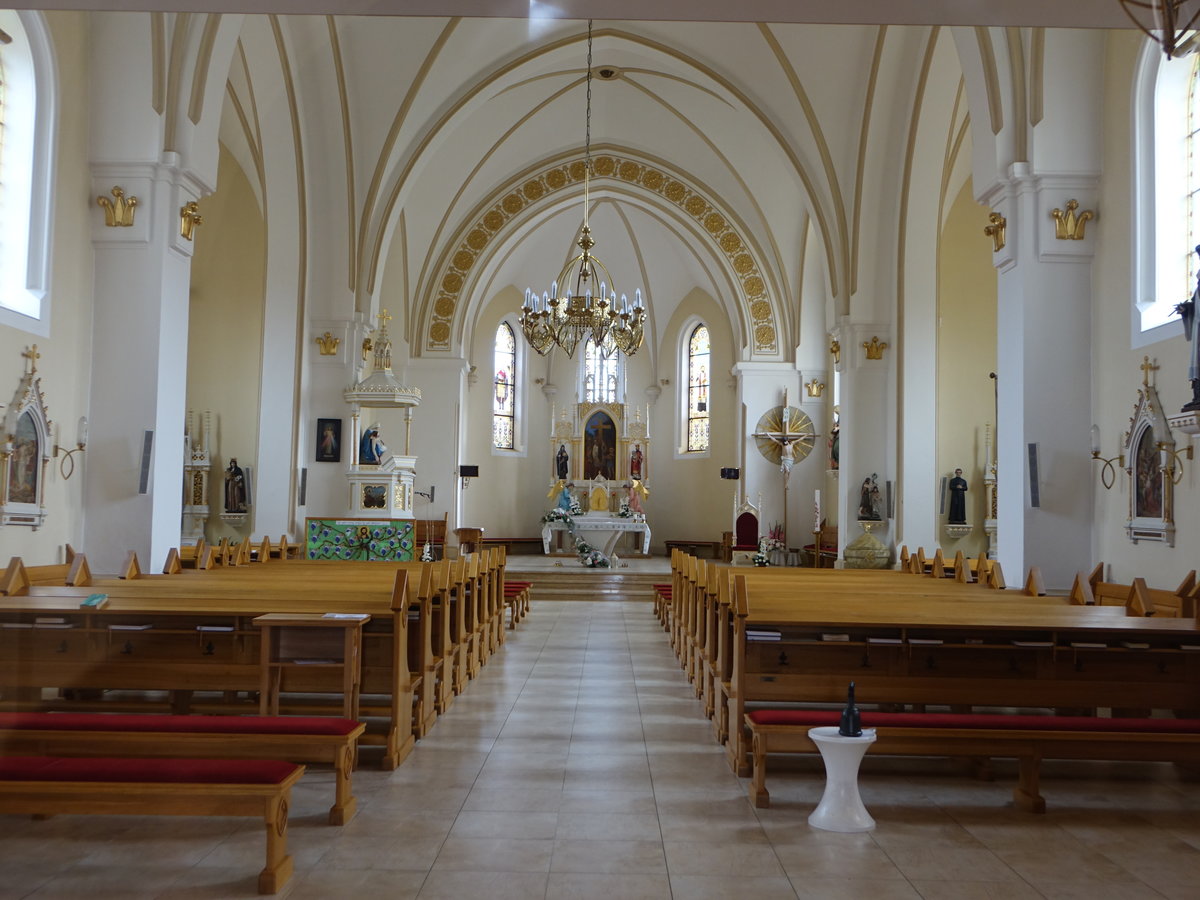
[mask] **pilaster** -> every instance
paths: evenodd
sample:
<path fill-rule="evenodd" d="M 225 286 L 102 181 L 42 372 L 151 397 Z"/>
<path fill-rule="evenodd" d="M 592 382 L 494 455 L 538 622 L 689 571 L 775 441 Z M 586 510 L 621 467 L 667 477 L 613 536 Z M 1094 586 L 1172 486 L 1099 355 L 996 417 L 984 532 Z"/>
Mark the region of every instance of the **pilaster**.
<path fill-rule="evenodd" d="M 1068 588 L 1075 572 L 1089 564 L 1092 544 L 1092 497 L 1088 451 L 1091 414 L 1091 262 L 1094 251 L 1091 234 L 1080 240 L 1056 238 L 1053 209 L 1065 209 L 1069 200 L 1078 200 L 1081 210 L 1095 208 L 1096 179 L 1082 174 L 1034 175 L 1025 163 L 1012 165 L 1006 178 L 982 198 L 1005 219 L 1005 245 L 994 253 L 998 276 L 998 423 L 996 439 L 998 492 L 997 555 L 1010 582 L 1022 578 L 1031 566 L 1039 566 L 1048 589 Z"/>

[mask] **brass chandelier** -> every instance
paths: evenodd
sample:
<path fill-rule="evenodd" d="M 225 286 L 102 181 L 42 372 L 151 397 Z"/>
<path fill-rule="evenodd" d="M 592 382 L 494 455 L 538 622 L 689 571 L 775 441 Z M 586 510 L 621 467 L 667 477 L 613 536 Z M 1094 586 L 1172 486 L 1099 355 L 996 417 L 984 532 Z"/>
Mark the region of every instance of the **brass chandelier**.
<path fill-rule="evenodd" d="M 605 356 L 617 350 L 631 357 L 643 344 L 645 312 L 640 289 L 636 290 L 632 305 L 624 294 L 618 296 L 614 281 L 607 268 L 591 251 L 595 243 L 588 224 L 590 175 L 592 168 L 590 140 L 592 63 L 592 21 L 588 20 L 586 95 L 584 201 L 583 223 L 577 243 L 582 252 L 567 263 L 552 283 L 549 292 L 538 294 L 531 289 L 526 289 L 520 322 L 522 331 L 531 347 L 542 356 L 546 355 L 557 345 L 571 358 L 578 345 L 590 337 Z"/>
<path fill-rule="evenodd" d="M 1182 56 L 1194 49 L 1195 41 L 1194 31 L 1200 18 L 1200 2 L 1196 0 L 1119 0 L 1125 12 L 1140 30 L 1160 45 L 1168 58 Z"/>

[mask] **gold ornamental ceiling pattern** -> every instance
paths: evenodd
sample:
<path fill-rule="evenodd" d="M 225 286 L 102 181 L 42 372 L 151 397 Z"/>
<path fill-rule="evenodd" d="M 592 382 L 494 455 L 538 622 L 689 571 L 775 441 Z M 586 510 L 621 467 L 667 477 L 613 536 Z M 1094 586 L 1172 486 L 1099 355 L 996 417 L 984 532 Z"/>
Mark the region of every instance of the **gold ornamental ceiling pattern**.
<path fill-rule="evenodd" d="M 660 196 L 696 221 L 723 252 L 740 288 L 755 352 L 778 353 L 778 333 L 773 305 L 768 298 L 766 281 L 747 243 L 722 211 L 696 191 L 673 176 L 651 165 L 605 153 L 593 158 L 593 179 L 611 179 L 648 190 Z M 488 246 L 511 220 L 525 208 L 583 180 L 584 162 L 576 159 L 530 176 L 484 211 L 465 233 L 458 246 L 449 256 L 436 283 L 436 294 L 425 347 L 430 350 L 449 350 L 452 322 L 471 269 L 477 264 Z"/>

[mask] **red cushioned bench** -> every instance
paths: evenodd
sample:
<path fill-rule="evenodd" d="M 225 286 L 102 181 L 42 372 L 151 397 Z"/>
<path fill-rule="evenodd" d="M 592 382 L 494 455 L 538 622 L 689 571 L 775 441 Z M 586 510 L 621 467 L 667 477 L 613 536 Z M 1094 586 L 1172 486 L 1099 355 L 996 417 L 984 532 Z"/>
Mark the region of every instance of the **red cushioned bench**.
<path fill-rule="evenodd" d="M 530 593 L 532 586 L 532 582 L 506 580 L 504 586 L 504 604 L 510 615 L 509 622 L 509 629 L 514 630 L 518 622 L 528 614 L 530 605 Z"/>
<path fill-rule="evenodd" d="M 0 757 L 0 813 L 44 816 L 56 814 L 262 816 L 266 830 L 266 865 L 257 878 L 259 893 L 275 893 L 288 881 L 294 867 L 286 846 L 288 807 L 291 788 L 304 772 L 304 766 L 272 760 L 134 759 L 32 757 Z"/>
<path fill-rule="evenodd" d="M 1045 812 L 1045 802 L 1038 792 L 1041 759 L 1155 761 L 1200 764 L 1200 719 L 1110 718 L 1044 715 L 893 713 L 863 711 L 862 727 L 875 729 L 877 738 L 870 748 L 872 754 L 918 756 L 955 756 L 1016 758 L 1019 762 L 1019 779 L 1014 791 L 1014 805 L 1032 812 Z M 751 735 L 753 766 L 751 796 L 757 808 L 769 807 L 769 795 L 765 786 L 767 753 L 817 753 L 817 748 L 807 735 L 810 727 L 839 725 L 840 710 L 783 710 L 759 710 L 746 714 L 745 721 Z"/>
<path fill-rule="evenodd" d="M 285 759 L 295 762 L 331 763 L 335 773 L 335 802 L 329 812 L 329 824 L 342 825 L 354 815 L 357 800 L 352 793 L 351 777 L 358 739 L 366 725 L 350 719 L 327 717 L 260 716 L 228 716 L 26 712 L 0 714 L 0 755 L 92 757 L 254 759 L 261 760 Z"/>

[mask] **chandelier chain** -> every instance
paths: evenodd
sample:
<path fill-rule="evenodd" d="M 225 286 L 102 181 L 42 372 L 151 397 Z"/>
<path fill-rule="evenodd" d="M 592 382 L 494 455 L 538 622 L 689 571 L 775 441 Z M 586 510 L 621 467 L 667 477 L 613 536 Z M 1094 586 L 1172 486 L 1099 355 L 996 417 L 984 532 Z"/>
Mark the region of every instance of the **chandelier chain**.
<path fill-rule="evenodd" d="M 592 95 L 592 20 L 588 19 L 587 55 L 585 137 L 584 225 L 588 225 L 589 203 L 589 181 L 592 168 L 592 163 L 590 151 L 590 134 Z"/>

